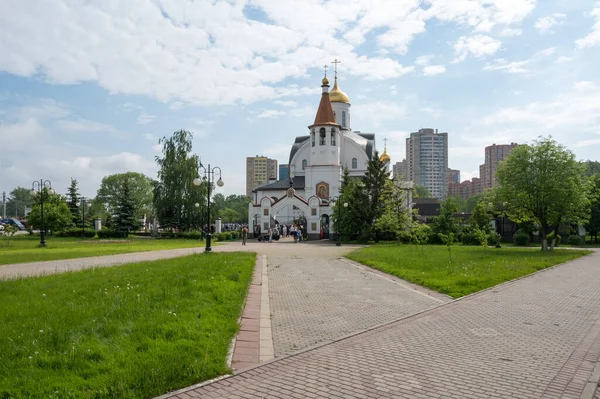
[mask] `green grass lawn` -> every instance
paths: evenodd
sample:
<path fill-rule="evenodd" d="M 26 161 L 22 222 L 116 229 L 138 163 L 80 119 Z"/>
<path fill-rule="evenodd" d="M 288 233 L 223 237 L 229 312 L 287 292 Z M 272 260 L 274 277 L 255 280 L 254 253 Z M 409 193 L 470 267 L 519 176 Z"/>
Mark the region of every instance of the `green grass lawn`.
<path fill-rule="evenodd" d="M 414 245 L 375 245 L 349 253 L 348 258 L 406 280 L 432 289 L 456 298 L 473 293 L 542 269 L 589 254 L 591 251 L 558 249 L 543 253 L 530 248 L 489 248 L 486 255 L 482 247 L 468 246 L 453 246 L 451 252 L 452 262 L 449 261 L 447 247 L 429 245 L 422 247 Z"/>
<path fill-rule="evenodd" d="M 49 237 L 47 241 L 47 247 L 39 247 L 39 236 L 18 236 L 10 241 L 10 245 L 6 247 L 6 240 L 0 240 L 0 265 L 75 258 L 117 254 L 136 252 L 204 246 L 204 241 L 180 239 L 154 239 L 144 238 L 110 239 L 105 240 Z"/>
<path fill-rule="evenodd" d="M 255 261 L 255 255 L 250 253 L 214 253 L 194 255 L 175 259 L 125 265 L 119 267 L 92 269 L 78 272 L 0 282 L 0 398 L 149 398 L 227 373 L 226 359 L 230 342 L 238 330 L 237 321 L 241 313 Z"/>

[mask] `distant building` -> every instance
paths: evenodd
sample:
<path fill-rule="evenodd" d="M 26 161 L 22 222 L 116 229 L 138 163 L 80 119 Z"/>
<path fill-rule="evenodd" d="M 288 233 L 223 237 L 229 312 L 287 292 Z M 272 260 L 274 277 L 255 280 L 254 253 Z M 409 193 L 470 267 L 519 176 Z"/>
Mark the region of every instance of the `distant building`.
<path fill-rule="evenodd" d="M 448 196 L 459 198 L 466 200 L 473 196 L 477 195 L 482 193 L 481 179 L 476 177 L 469 180 L 459 183 L 448 183 Z"/>
<path fill-rule="evenodd" d="M 262 156 L 257 156 L 255 157 L 247 157 L 246 162 L 246 195 L 251 196 L 253 190 L 272 181 L 277 181 L 277 167 L 278 163 L 277 160 L 272 159 Z"/>
<path fill-rule="evenodd" d="M 497 182 L 496 173 L 499 165 L 510 153 L 519 144 L 513 143 L 505 145 L 498 145 L 494 144 L 485 148 L 485 161 L 483 165 L 480 165 L 480 174 L 482 189 L 484 190 L 493 188 L 497 186 Z"/>
<path fill-rule="evenodd" d="M 410 134 L 406 141 L 407 178 L 412 181 L 417 185 L 427 188 L 430 193 L 437 198 L 444 199 L 447 195 L 448 185 L 447 181 L 448 159 L 448 133 L 438 133 L 437 129 L 424 128 L 416 132 Z"/>
<path fill-rule="evenodd" d="M 400 162 L 396 162 L 396 163 L 392 165 L 392 170 L 393 178 L 396 180 L 408 180 L 407 162 L 405 158 Z"/>
<path fill-rule="evenodd" d="M 279 176 L 278 180 L 280 181 L 289 180 L 289 175 L 290 177 L 289 170 L 289 164 L 283 164 L 279 165 Z"/>
<path fill-rule="evenodd" d="M 460 170 L 457 170 L 448 168 L 446 176 L 448 185 L 449 184 L 452 183 L 460 183 Z"/>

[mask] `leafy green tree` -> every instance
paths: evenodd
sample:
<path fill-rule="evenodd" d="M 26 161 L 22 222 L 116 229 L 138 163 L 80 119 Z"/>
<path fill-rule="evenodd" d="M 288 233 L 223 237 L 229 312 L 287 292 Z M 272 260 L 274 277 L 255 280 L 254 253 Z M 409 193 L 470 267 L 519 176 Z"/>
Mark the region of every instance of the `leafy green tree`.
<path fill-rule="evenodd" d="M 159 181 L 154 185 L 154 198 L 153 203 L 157 218 L 161 226 L 165 228 L 178 228 L 182 230 L 187 230 L 198 228 L 204 224 L 201 212 L 207 209 L 206 199 L 208 186 L 206 181 L 199 186 L 194 186 L 193 181 L 198 175 L 199 159 L 197 155 L 190 155 L 192 150 L 192 133 L 184 130 L 173 132 L 171 138 L 164 137 L 159 140 L 159 144 L 162 144 L 162 156 L 157 156 L 156 161 L 159 167 L 158 177 Z M 196 207 L 197 202 L 200 206 Z"/>
<path fill-rule="evenodd" d="M 447 237 L 451 235 L 453 237 L 458 233 L 458 225 L 454 215 L 459 210 L 453 198 L 449 197 L 442 201 L 440 208 L 440 215 L 434 218 L 432 228 L 433 237 L 442 237 L 442 234 Z"/>
<path fill-rule="evenodd" d="M 590 192 L 589 196 L 590 204 L 591 211 L 589 220 L 585 226 L 586 230 L 589 231 L 590 235 L 594 240 L 595 243 L 598 243 L 598 236 L 600 232 L 600 172 L 591 177 L 590 182 Z"/>
<path fill-rule="evenodd" d="M 119 191 L 119 196 L 117 206 L 117 212 L 114 225 L 115 230 L 121 233 L 126 238 L 130 232 L 138 228 L 138 220 L 135 216 L 135 201 L 130 185 L 129 180 L 125 179 L 122 183 L 123 185 Z"/>
<path fill-rule="evenodd" d="M 454 233 L 451 232 L 447 234 L 439 233 L 438 234 L 438 235 L 441 240 L 447 247 L 447 249 L 449 257 L 449 262 L 452 262 L 451 253 L 452 246 L 454 242 Z"/>
<path fill-rule="evenodd" d="M 31 189 L 26 188 L 22 187 L 17 187 L 10 192 L 7 199 L 6 209 L 7 211 L 7 216 L 11 216 L 16 218 L 25 217 L 25 208 L 30 209 L 34 201 L 34 198 L 31 193 Z"/>
<path fill-rule="evenodd" d="M 587 161 L 581 163 L 584 165 L 587 176 L 592 176 L 598 174 L 600 174 L 600 162 L 596 161 L 587 160 Z"/>
<path fill-rule="evenodd" d="M 416 194 L 414 194 L 416 198 L 434 198 L 433 196 L 427 188 L 423 186 L 415 185 L 414 187 L 415 193 Z"/>
<path fill-rule="evenodd" d="M 102 217 L 106 218 L 106 213 L 111 214 L 110 218 L 117 214 L 120 200 L 124 194 L 120 191 L 124 188 L 124 182 L 127 181 L 134 204 L 134 213 L 136 220 L 142 220 L 145 214 L 148 218 L 152 213 L 153 195 L 153 183 L 152 179 L 141 173 L 135 172 L 127 172 L 110 175 L 103 178 L 95 199 L 91 210 L 94 217 Z"/>
<path fill-rule="evenodd" d="M 40 230 L 42 229 L 41 212 L 41 203 L 40 201 L 43 195 L 44 201 L 44 224 L 46 231 L 60 231 L 70 226 L 72 222 L 72 214 L 64 198 L 58 194 L 50 194 L 47 189 L 43 189 L 43 193 L 35 195 L 35 202 L 32 206 L 32 210 L 27 217 L 27 223 L 33 227 L 31 228 Z"/>
<path fill-rule="evenodd" d="M 367 165 L 367 169 L 363 178 L 364 186 L 368 200 L 367 205 L 368 216 L 371 221 L 375 221 L 384 213 L 384 205 L 382 199 L 382 195 L 387 181 L 390 181 L 390 172 L 386 171 L 387 167 L 385 163 L 381 161 L 377 151 L 376 150 L 373 156 Z M 374 229 L 376 239 L 378 239 L 377 229 Z M 372 228 L 372 222 L 364 227 Z"/>
<path fill-rule="evenodd" d="M 415 220 L 411 229 L 411 241 L 418 245 L 420 245 L 422 253 L 424 253 L 424 246 L 430 239 L 432 232 L 431 227 L 425 224 L 422 224 Z"/>
<path fill-rule="evenodd" d="M 337 232 L 339 231 L 342 235 L 348 236 L 351 239 L 359 238 L 364 241 L 368 240 L 370 227 L 372 223 L 371 214 L 365 205 L 369 200 L 365 190 L 362 180 L 350 178 L 348 174 L 345 174 L 342 181 L 341 187 L 343 187 L 338 201 L 334 204 L 331 217 Z M 347 203 L 347 208 L 343 205 Z"/>
<path fill-rule="evenodd" d="M 239 214 L 234 210 L 230 208 L 225 208 L 220 212 L 220 216 L 223 222 L 226 223 L 234 223 L 239 222 Z"/>
<path fill-rule="evenodd" d="M 507 215 L 514 221 L 518 223 L 532 221 L 538 226 L 541 239 L 543 251 L 554 249 L 555 239 L 548 247 L 547 236 L 552 230 L 555 238 L 562 223 L 583 223 L 588 217 L 588 209 L 589 205 L 584 178 L 584 167 L 575 160 L 574 154 L 565 147 L 550 138 L 541 138 L 530 145 L 521 145 L 514 149 L 499 167 L 497 173 L 499 185 L 495 191 L 500 201 L 507 204 Z"/>
<path fill-rule="evenodd" d="M 67 192 L 67 204 L 70 210 L 72 217 L 72 226 L 78 226 L 81 221 L 81 213 L 79 204 L 80 200 L 80 196 L 78 188 L 78 182 L 75 178 L 71 178 L 71 182 Z"/>
<path fill-rule="evenodd" d="M 397 182 L 391 179 L 387 179 L 384 184 L 384 189 L 381 196 L 381 200 L 383 205 L 383 213 L 375 220 L 375 230 L 378 237 L 386 239 L 399 239 L 402 234 L 408 234 L 411 218 L 406 205 L 407 195 L 405 190 L 400 187 Z"/>

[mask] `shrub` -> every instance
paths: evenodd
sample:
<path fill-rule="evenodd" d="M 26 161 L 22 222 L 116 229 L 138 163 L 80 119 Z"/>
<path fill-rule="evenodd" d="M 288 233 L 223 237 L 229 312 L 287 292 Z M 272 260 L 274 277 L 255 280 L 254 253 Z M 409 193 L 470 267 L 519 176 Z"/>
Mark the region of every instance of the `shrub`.
<path fill-rule="evenodd" d="M 514 244 L 518 246 L 526 246 L 529 242 L 529 234 L 522 230 L 518 230 L 513 236 Z"/>
<path fill-rule="evenodd" d="M 489 233 L 488 237 L 488 241 L 490 245 L 497 247 L 500 247 L 501 241 L 501 236 L 498 232 L 492 231 L 494 232 Z"/>
<path fill-rule="evenodd" d="M 550 232 L 552 233 L 548 234 L 546 238 L 547 238 L 548 245 L 550 245 L 555 236 L 554 232 Z M 560 243 L 562 237 L 560 235 L 556 235 L 556 240 L 555 247 L 558 247 Z"/>
<path fill-rule="evenodd" d="M 97 232 L 98 238 L 102 239 L 107 238 L 126 238 L 126 236 L 125 232 L 118 231 L 110 229 L 102 229 Z"/>
<path fill-rule="evenodd" d="M 477 236 L 474 232 L 470 231 L 464 231 L 461 237 L 461 241 L 463 245 L 472 245 L 476 246 L 481 244 Z"/>
<path fill-rule="evenodd" d="M 578 235 L 570 235 L 568 238 L 568 244 L 571 245 L 577 246 L 582 244 L 582 240 L 580 236 Z"/>
<path fill-rule="evenodd" d="M 217 241 L 224 241 L 225 239 L 225 235 L 222 231 L 221 233 L 219 233 L 215 235 L 213 236 L 215 236 Z"/>
<path fill-rule="evenodd" d="M 62 230 L 55 233 L 56 238 L 57 237 L 73 237 L 78 238 L 82 237 L 82 229 L 80 228 L 67 228 L 69 229 Z M 85 238 L 94 238 L 96 234 L 95 230 L 91 228 L 86 228 L 83 230 L 83 234 Z"/>
<path fill-rule="evenodd" d="M 238 239 L 240 236 L 240 232 L 238 231 L 233 231 L 231 232 L 232 236 L 232 239 Z"/>

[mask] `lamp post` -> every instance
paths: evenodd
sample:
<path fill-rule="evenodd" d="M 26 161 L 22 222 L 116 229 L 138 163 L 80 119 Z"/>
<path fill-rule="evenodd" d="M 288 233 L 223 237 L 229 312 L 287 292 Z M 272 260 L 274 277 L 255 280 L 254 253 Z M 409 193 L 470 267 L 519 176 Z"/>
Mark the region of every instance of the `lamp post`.
<path fill-rule="evenodd" d="M 205 252 L 212 252 L 211 243 L 211 228 L 210 207 L 211 189 L 214 182 L 215 175 L 218 171 L 218 177 L 217 186 L 222 187 L 224 183 L 221 177 L 221 168 L 214 166 L 216 167 L 211 168 L 210 163 L 206 169 L 201 162 L 198 169 L 198 177 L 193 180 L 193 184 L 196 186 L 200 186 L 203 181 L 207 182 L 207 225 L 208 229 L 206 237 L 206 241 Z M 200 177 L 200 173 L 201 169 L 204 175 L 203 178 Z"/>
<path fill-rule="evenodd" d="M 91 205 L 88 201 L 89 201 L 89 199 L 85 197 L 81 197 L 80 199 L 81 203 L 82 215 L 82 238 L 85 238 L 85 213 L 86 207 L 92 206 Z"/>
<path fill-rule="evenodd" d="M 336 246 L 341 246 L 341 231 L 340 227 L 341 223 L 341 212 L 342 204 L 338 204 L 338 214 L 336 226 L 337 233 L 337 237 Z M 334 203 L 338 202 L 340 198 L 339 196 L 331 197 L 331 201 Z M 344 201 L 343 205 L 344 209 L 348 207 L 348 203 Z"/>
<path fill-rule="evenodd" d="M 44 199 L 45 193 L 52 194 L 55 192 L 51 187 L 51 181 L 47 180 L 40 179 L 38 182 L 37 180 L 32 183 L 32 187 L 31 194 L 36 196 L 36 192 L 40 194 L 41 218 L 42 227 L 40 231 L 40 246 L 44 247 L 46 246 L 45 235 L 44 205 Z"/>

